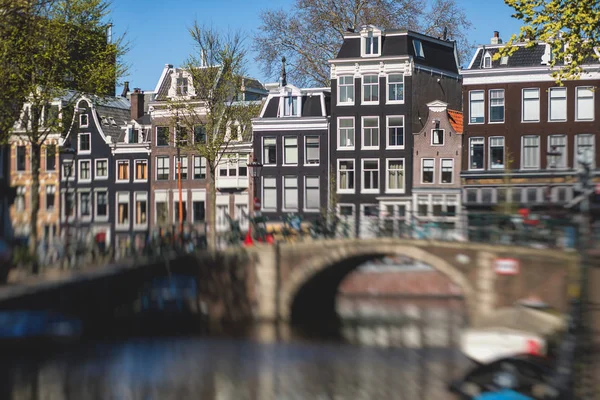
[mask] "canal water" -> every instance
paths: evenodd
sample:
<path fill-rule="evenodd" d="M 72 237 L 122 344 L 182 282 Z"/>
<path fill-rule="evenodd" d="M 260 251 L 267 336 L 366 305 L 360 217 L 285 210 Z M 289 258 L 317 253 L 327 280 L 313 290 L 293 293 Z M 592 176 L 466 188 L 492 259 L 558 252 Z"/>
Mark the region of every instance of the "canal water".
<path fill-rule="evenodd" d="M 211 336 L 203 335 L 136 337 L 116 339 L 91 340 L 49 351 L 0 357 L 0 400 L 184 400 L 188 399 L 215 400 L 297 400 L 380 399 L 435 400 L 454 399 L 446 390 L 448 381 L 458 377 L 470 364 L 457 350 L 459 334 L 466 321 L 463 300 L 452 298 L 378 298 L 340 297 L 338 301 L 338 309 L 343 321 L 340 338 L 313 336 L 309 338 L 290 327 L 260 325 L 244 336 Z"/>

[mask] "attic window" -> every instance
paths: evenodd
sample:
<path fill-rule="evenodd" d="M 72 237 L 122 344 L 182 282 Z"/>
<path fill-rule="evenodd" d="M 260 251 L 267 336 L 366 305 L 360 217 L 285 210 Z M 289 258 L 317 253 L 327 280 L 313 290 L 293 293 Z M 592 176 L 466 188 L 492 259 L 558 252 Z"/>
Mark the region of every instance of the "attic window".
<path fill-rule="evenodd" d="M 421 41 L 416 39 L 413 39 L 413 44 L 415 55 L 416 57 L 425 58 L 423 47 Z"/>
<path fill-rule="evenodd" d="M 109 117 L 110 123 L 111 125 L 116 126 L 117 126 L 116 122 L 113 117 Z"/>
<path fill-rule="evenodd" d="M 374 36 L 373 31 L 369 31 L 367 37 L 365 37 L 365 55 L 378 55 L 379 53 L 379 38 L 378 36 Z"/>
<path fill-rule="evenodd" d="M 188 78 L 184 78 L 180 77 L 182 78 L 177 78 L 176 86 L 177 90 L 177 95 L 184 95 L 182 96 L 188 95 Z"/>
<path fill-rule="evenodd" d="M 106 116 L 101 116 L 101 120 L 103 125 L 107 125 L 109 124 L 108 120 Z"/>
<path fill-rule="evenodd" d="M 491 68 L 492 66 L 492 58 L 490 54 L 491 53 L 486 52 L 483 59 L 483 68 Z"/>
<path fill-rule="evenodd" d="M 508 56 L 502 56 L 500 62 L 501 65 L 507 65 L 508 63 Z"/>

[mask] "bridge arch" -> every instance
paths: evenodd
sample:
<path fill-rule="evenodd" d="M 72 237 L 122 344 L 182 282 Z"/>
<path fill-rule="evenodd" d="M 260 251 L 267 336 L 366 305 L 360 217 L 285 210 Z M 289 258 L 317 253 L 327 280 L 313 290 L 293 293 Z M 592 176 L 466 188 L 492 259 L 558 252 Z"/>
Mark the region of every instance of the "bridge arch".
<path fill-rule="evenodd" d="M 327 244 L 331 251 L 312 255 L 308 254 L 306 261 L 297 264 L 289 273 L 286 279 L 282 282 L 280 294 L 280 318 L 290 322 L 296 319 L 302 319 L 302 307 L 310 308 L 310 314 L 326 313 L 335 312 L 335 298 L 338 286 L 344 278 L 361 264 L 372 259 L 387 256 L 405 256 L 419 262 L 427 264 L 444 275 L 462 290 L 468 314 L 471 319 L 476 318 L 477 308 L 477 295 L 476 290 L 465 274 L 460 268 L 456 260 L 451 261 L 427 251 L 426 246 L 403 245 L 396 242 L 381 239 L 376 241 L 369 241 L 368 245 L 357 240 L 333 241 Z M 304 317 L 310 318 L 309 314 Z"/>

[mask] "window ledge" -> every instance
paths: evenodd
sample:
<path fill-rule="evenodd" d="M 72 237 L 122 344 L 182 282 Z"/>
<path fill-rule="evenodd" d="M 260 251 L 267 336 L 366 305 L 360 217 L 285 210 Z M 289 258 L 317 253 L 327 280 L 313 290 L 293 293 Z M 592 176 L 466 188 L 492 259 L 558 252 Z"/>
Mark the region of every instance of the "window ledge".
<path fill-rule="evenodd" d="M 353 147 L 338 147 L 337 150 L 340 151 L 354 151 L 355 149 L 354 145 Z"/>
<path fill-rule="evenodd" d="M 388 146 L 384 149 L 389 150 L 405 150 L 405 146 Z"/>
<path fill-rule="evenodd" d="M 354 102 L 339 102 L 338 101 L 337 106 L 353 106 L 354 104 Z"/>
<path fill-rule="evenodd" d="M 354 194 L 355 192 L 355 190 L 353 189 L 339 189 L 339 187 L 336 191 L 336 193 L 343 194 Z"/>
<path fill-rule="evenodd" d="M 363 194 L 379 194 L 380 192 L 380 190 L 378 189 L 361 189 L 360 193 Z"/>
<path fill-rule="evenodd" d="M 503 121 L 490 121 L 487 123 L 492 124 L 501 124 L 505 123 L 504 119 Z"/>
<path fill-rule="evenodd" d="M 318 213 L 321 211 L 318 209 L 303 209 L 302 211 L 306 213 Z"/>
<path fill-rule="evenodd" d="M 134 178 L 133 183 L 147 183 L 148 181 L 148 179 L 135 179 Z"/>
<path fill-rule="evenodd" d="M 362 145 L 361 150 L 378 150 L 381 148 L 378 146 L 363 146 Z"/>
<path fill-rule="evenodd" d="M 365 101 L 361 102 L 361 105 L 378 105 L 381 103 L 378 101 Z"/>
<path fill-rule="evenodd" d="M 306 163 L 304 164 L 303 165 L 303 166 L 308 167 L 317 167 L 321 165 L 318 163 Z"/>
<path fill-rule="evenodd" d="M 405 194 L 406 192 L 406 190 L 404 189 L 386 189 L 385 192 L 387 194 Z"/>
<path fill-rule="evenodd" d="M 108 175 L 104 176 L 97 176 L 93 179 L 96 180 L 107 180 L 109 179 Z"/>
<path fill-rule="evenodd" d="M 405 102 L 405 100 L 388 100 L 384 103 L 387 104 L 404 104 Z"/>
<path fill-rule="evenodd" d="M 116 180 L 115 183 L 130 183 L 130 182 L 129 178 L 128 180 Z"/>

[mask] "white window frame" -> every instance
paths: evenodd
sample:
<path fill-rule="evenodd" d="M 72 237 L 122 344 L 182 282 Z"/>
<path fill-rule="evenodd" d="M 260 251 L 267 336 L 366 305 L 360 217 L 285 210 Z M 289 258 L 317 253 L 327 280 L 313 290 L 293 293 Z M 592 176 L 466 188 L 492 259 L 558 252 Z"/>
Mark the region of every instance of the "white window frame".
<path fill-rule="evenodd" d="M 207 165 L 206 158 L 203 157 L 198 155 L 194 155 L 193 157 L 192 174 L 191 173 L 192 180 L 201 180 L 206 179 L 207 173 Z M 202 175 L 202 171 L 204 170 L 204 178 L 196 178 L 195 176 L 196 162 L 197 158 L 199 161 L 200 175 Z M 204 164 L 203 162 L 204 159 Z"/>
<path fill-rule="evenodd" d="M 320 212 L 321 208 L 321 178 L 317 175 L 312 176 L 308 175 L 309 176 L 304 176 L 303 205 L 303 212 Z M 310 179 L 315 179 L 318 183 L 317 189 L 319 202 L 319 207 L 315 208 L 307 208 L 307 202 L 308 186 L 307 181 L 310 177 Z M 315 186 L 310 188 L 314 190 Z"/>
<path fill-rule="evenodd" d="M 541 137 L 538 135 L 523 135 L 521 138 L 521 169 L 526 170 L 533 170 L 540 169 L 541 165 L 541 159 L 540 161 L 541 151 Z M 537 138 L 537 166 L 525 166 L 525 145 L 524 143 L 526 138 Z"/>
<path fill-rule="evenodd" d="M 421 58 L 425 58 L 425 56 L 423 46 L 421 40 L 417 39 L 412 39 L 415 57 Z"/>
<path fill-rule="evenodd" d="M 60 162 L 61 170 L 61 181 L 67 181 L 67 179 L 71 182 L 73 182 L 76 180 L 78 171 L 74 170 L 76 166 L 73 159 L 67 159 L 69 160 L 64 160 Z M 69 163 L 71 166 L 71 174 L 69 178 L 67 178 L 67 173 L 66 175 L 65 168 Z"/>
<path fill-rule="evenodd" d="M 297 117 L 301 116 L 301 96 L 295 95 L 288 93 L 284 96 L 280 96 L 280 116 L 285 117 Z M 293 107 L 295 103 L 295 108 Z"/>
<path fill-rule="evenodd" d="M 387 115 L 386 118 L 386 149 L 404 149 L 406 141 L 405 128 L 405 115 Z M 402 122 L 402 145 L 391 145 L 390 142 L 390 118 L 401 118 Z M 401 126 L 399 126 L 392 126 L 397 128 Z"/>
<path fill-rule="evenodd" d="M 129 230 L 132 225 L 131 203 L 130 192 L 118 191 L 115 194 L 115 230 Z M 128 220 L 127 224 L 123 224 L 119 223 L 119 194 L 126 194 L 127 196 L 128 216 Z"/>
<path fill-rule="evenodd" d="M 380 120 L 379 116 L 361 116 L 361 150 L 376 150 L 380 148 L 381 137 Z M 365 119 L 377 119 L 377 146 L 369 145 L 370 146 L 365 145 L 366 141 L 365 140 Z M 373 137 L 371 135 L 371 143 Z M 371 127 L 370 130 L 375 128 Z"/>
<path fill-rule="evenodd" d="M 146 182 L 148 181 L 149 169 L 149 164 L 147 159 L 134 159 L 134 167 L 133 178 L 133 182 Z M 145 163 L 146 165 L 146 178 L 142 179 L 137 179 L 137 164 L 140 163 Z"/>
<path fill-rule="evenodd" d="M 356 187 L 356 164 L 357 164 L 355 159 L 338 159 L 337 162 L 336 176 L 337 188 L 336 187 L 337 193 L 351 194 L 355 193 Z M 344 188 L 343 190 L 340 186 L 341 180 L 341 173 L 340 166 L 342 162 L 353 162 L 353 170 L 343 170 L 346 171 L 352 171 L 353 175 L 352 184 L 352 189 Z"/>
<path fill-rule="evenodd" d="M 356 98 L 356 93 L 355 80 L 353 75 L 343 75 L 338 77 L 337 81 L 338 89 L 337 100 L 337 104 L 343 106 L 354 105 Z M 340 87 L 352 87 L 352 101 L 341 102 L 340 97 L 341 92 Z M 340 84 L 341 78 L 350 78 L 352 82 L 351 86 L 345 83 L 342 85 Z"/>
<path fill-rule="evenodd" d="M 122 160 L 115 160 L 115 182 L 118 183 L 129 183 L 131 180 L 131 170 L 130 166 L 131 166 L 130 160 L 124 159 L 120 159 Z M 119 163 L 123 163 L 123 162 L 127 163 L 128 169 L 128 179 L 119 179 Z"/>
<path fill-rule="evenodd" d="M 591 142 L 592 153 L 594 156 L 592 164 L 592 168 L 595 168 L 596 164 L 596 137 L 594 134 L 588 133 L 583 133 L 575 135 L 574 142 L 574 161 L 575 159 L 574 165 L 576 169 L 579 165 L 578 159 L 579 151 L 579 138 L 582 137 L 591 137 Z"/>
<path fill-rule="evenodd" d="M 540 88 L 523 88 L 521 95 L 521 123 L 535 123 L 540 122 L 541 115 L 540 111 L 541 105 Z M 525 120 L 525 105 L 526 104 L 525 95 L 526 92 L 532 92 L 537 90 L 537 119 Z M 534 100 L 527 100 L 533 103 Z"/>
<path fill-rule="evenodd" d="M 562 155 L 563 161 L 562 165 L 557 166 L 552 169 L 550 160 L 554 160 L 553 156 L 547 155 L 547 164 L 545 168 L 555 170 L 568 169 L 568 136 L 565 134 L 557 134 L 555 135 L 549 135 L 547 141 L 547 152 L 552 152 L 552 138 L 560 137 L 564 139 L 563 153 Z"/>
<path fill-rule="evenodd" d="M 109 162 L 108 158 L 103 158 L 99 159 L 95 159 L 94 162 L 94 180 L 108 180 L 109 178 Z M 106 163 L 106 175 L 98 175 L 98 163 L 102 161 Z"/>
<path fill-rule="evenodd" d="M 361 105 L 378 105 L 380 100 L 380 89 L 379 74 L 366 74 L 361 77 Z M 376 81 L 376 85 L 369 83 L 369 93 L 372 94 L 371 90 L 371 86 L 377 86 L 377 100 L 365 100 L 365 77 L 375 77 Z"/>
<path fill-rule="evenodd" d="M 109 193 L 108 189 L 102 189 L 100 190 L 95 190 L 94 193 L 93 198 L 94 202 L 93 206 L 94 212 L 93 210 L 94 220 L 97 221 L 108 221 L 109 219 L 110 214 Z M 106 196 L 106 215 L 102 216 L 97 213 L 98 209 L 98 195 L 103 192 Z"/>
<path fill-rule="evenodd" d="M 60 206 L 61 220 L 64 221 L 72 222 L 76 219 L 77 199 L 77 194 L 74 188 L 72 190 L 71 188 L 67 191 L 62 188 L 60 195 Z M 68 195 L 72 195 L 73 199 L 71 209 L 69 210 L 71 214 L 67 216 L 67 208 L 66 206 L 67 202 L 66 200 Z M 15 200 L 15 207 L 18 200 L 19 193 L 17 192 L 17 197 Z M 17 186 L 17 190 L 18 191 L 20 186 Z M 23 195 L 24 203 L 25 206 L 25 199 Z"/>
<path fill-rule="evenodd" d="M 492 68 L 492 57 L 490 53 L 488 52 L 487 51 L 484 55 L 483 60 L 483 65 L 482 65 L 484 69 L 488 69 Z"/>
<path fill-rule="evenodd" d="M 488 124 L 500 124 L 505 123 L 506 113 L 506 107 L 505 90 L 497 88 L 495 89 L 490 89 L 488 92 L 489 105 L 488 108 Z M 492 101 L 497 99 L 492 97 L 492 92 L 502 92 L 502 120 L 498 121 L 492 121 L 492 108 L 501 106 L 497 105 L 492 105 Z"/>
<path fill-rule="evenodd" d="M 387 158 L 386 161 L 385 185 L 385 193 L 392 193 L 396 194 L 401 193 L 406 193 L 406 165 L 405 158 Z M 402 189 L 398 189 L 396 188 L 392 189 L 389 184 L 390 182 L 390 167 L 390 162 L 394 161 L 401 161 L 403 166 L 402 171 Z"/>
<path fill-rule="evenodd" d="M 421 161 L 420 165 L 421 171 L 421 181 L 420 183 L 424 185 L 433 185 L 435 184 L 436 166 L 435 158 L 422 158 Z M 433 170 L 432 173 L 432 182 L 425 182 L 424 179 L 424 173 L 425 161 L 432 161 Z"/>
<path fill-rule="evenodd" d="M 356 121 L 355 117 L 338 117 L 337 122 L 337 150 L 346 151 L 346 150 L 350 151 L 355 149 L 356 145 Z M 343 120 L 350 120 L 354 123 L 352 125 L 353 137 L 353 145 L 351 146 L 346 146 L 342 147 L 341 144 L 341 134 L 340 121 L 342 121 Z M 346 129 L 350 129 L 348 128 L 343 128 Z"/>
<path fill-rule="evenodd" d="M 585 122 L 594 121 L 595 119 L 595 92 L 591 86 L 579 86 L 575 88 L 576 92 L 575 101 L 575 121 Z M 591 96 L 592 114 L 591 118 L 578 118 L 579 112 L 579 104 L 580 98 L 579 91 L 582 90 L 591 90 Z M 584 99 L 589 97 L 583 97 Z"/>
<path fill-rule="evenodd" d="M 167 154 L 163 156 L 161 155 L 155 157 L 155 180 L 160 182 L 161 181 L 169 181 L 170 175 L 170 171 L 171 167 L 170 162 L 170 158 Z M 165 179 L 160 179 L 158 178 L 159 160 L 164 160 L 166 159 L 167 161 L 167 175 L 166 173 L 167 178 Z"/>
<path fill-rule="evenodd" d="M 435 128 L 431 130 L 431 146 L 436 147 L 443 147 L 445 143 L 445 130 L 440 128 L 435 129 Z M 437 131 L 441 131 L 441 143 L 434 143 L 434 132 L 436 132 Z"/>
<path fill-rule="evenodd" d="M 91 138 L 92 136 L 91 132 L 82 132 L 77 134 L 77 151 L 78 155 L 85 154 L 83 155 L 91 154 L 92 148 Z M 82 150 L 81 147 L 81 138 L 84 134 L 89 136 L 89 150 Z"/>
<path fill-rule="evenodd" d="M 261 179 L 261 211 L 270 212 L 276 212 L 278 207 L 278 198 L 277 181 L 277 177 L 275 176 L 262 176 Z M 272 187 L 268 188 L 271 190 L 274 190 L 275 196 L 275 207 L 273 208 L 267 208 L 265 204 L 266 204 L 265 199 L 266 199 L 265 192 L 265 183 L 264 185 L 265 178 L 274 180 L 275 184 L 274 188 Z"/>
<path fill-rule="evenodd" d="M 89 117 L 87 113 L 83 113 L 79 115 L 79 127 L 81 128 L 85 128 L 89 126 Z M 85 117 L 86 122 L 84 125 L 83 121 L 83 118 Z"/>
<path fill-rule="evenodd" d="M 380 182 L 381 178 L 380 159 L 378 158 L 367 158 L 365 159 L 361 159 L 361 193 L 370 194 L 375 194 L 380 193 L 381 187 Z M 365 188 L 365 162 L 377 162 L 377 171 L 375 176 L 377 177 L 377 188 Z M 372 170 L 371 169 L 369 173 L 372 174 Z"/>
<path fill-rule="evenodd" d="M 77 191 L 77 218 L 82 221 L 91 221 L 92 217 L 95 213 L 93 201 L 93 193 L 89 190 L 82 191 Z M 83 193 L 89 195 L 89 215 L 85 216 L 82 215 L 82 197 Z"/>
<path fill-rule="evenodd" d="M 300 191 L 298 175 L 283 175 L 282 178 L 282 197 L 281 212 L 297 212 L 299 207 Z M 295 187 L 296 191 L 296 207 L 286 207 L 286 178 L 295 179 L 296 185 Z M 294 189 L 293 187 L 289 189 Z"/>
<path fill-rule="evenodd" d="M 489 169 L 492 170 L 504 170 L 506 167 L 506 138 L 503 136 L 491 136 L 489 137 L 488 138 L 488 155 L 489 153 L 488 161 Z M 493 166 L 492 151 L 492 143 L 492 139 L 500 139 L 498 138 L 502 138 L 503 158 L 501 167 L 497 166 Z M 493 146 L 494 147 L 500 147 L 498 146 Z"/>
<path fill-rule="evenodd" d="M 469 157 L 468 160 L 469 162 L 468 166 L 468 170 L 473 170 L 478 171 L 485 170 L 485 138 L 483 137 L 471 137 L 470 139 L 469 137 L 468 150 Z M 482 141 L 482 147 L 484 154 L 483 153 L 482 167 L 480 168 L 474 168 L 472 162 L 472 145 L 474 141 Z"/>
<path fill-rule="evenodd" d="M 133 207 L 134 211 L 132 217 L 134 230 L 136 228 L 144 228 L 148 226 L 149 220 L 149 193 L 145 191 L 137 191 L 133 193 Z M 146 222 L 144 223 L 138 224 L 136 220 L 137 218 L 137 208 L 138 196 L 143 197 L 145 196 L 146 210 Z"/>
<path fill-rule="evenodd" d="M 568 104 L 567 87 L 551 87 L 548 91 L 548 122 L 564 122 L 567 120 Z M 557 93 L 563 92 L 565 96 L 556 99 L 563 100 L 564 104 L 564 118 L 560 119 L 552 119 L 552 105 L 553 101 L 552 94 L 553 92 Z"/>
<path fill-rule="evenodd" d="M 53 184 L 49 184 L 51 185 L 44 185 L 44 209 L 48 212 L 52 212 L 56 210 L 57 204 L 56 193 L 57 185 Z M 48 202 L 47 200 L 50 194 L 54 197 L 54 203 L 52 207 L 48 207 Z"/>
<path fill-rule="evenodd" d="M 405 81 L 405 77 L 403 72 L 389 72 L 386 76 L 386 104 L 404 104 L 405 100 L 403 99 L 405 98 L 404 93 Z M 391 100 L 389 99 L 390 95 L 390 86 L 391 84 L 396 85 L 401 85 L 402 87 L 402 91 L 403 95 L 401 100 Z M 391 75 L 401 75 L 402 77 L 402 83 L 390 83 L 389 79 Z"/>
<path fill-rule="evenodd" d="M 318 166 L 320 165 L 321 153 L 321 137 L 317 135 L 308 135 L 304 136 L 304 166 Z M 318 158 L 316 163 L 309 163 L 307 158 L 308 152 L 308 140 L 309 138 L 313 139 L 316 138 L 318 143 L 317 152 Z"/>
<path fill-rule="evenodd" d="M 485 124 L 485 90 L 472 90 L 470 91 L 469 92 L 469 125 Z M 474 94 L 482 94 L 483 98 L 480 100 L 475 100 L 476 102 L 481 103 L 481 109 L 483 113 L 483 117 L 482 115 L 483 120 L 480 122 L 474 122 L 472 121 L 473 115 L 473 100 L 472 98 Z"/>
<path fill-rule="evenodd" d="M 369 30 L 366 33 L 361 35 L 361 57 L 378 57 L 381 53 L 382 40 L 382 36 L 377 32 L 373 30 Z M 373 38 L 377 38 L 377 45 L 374 49 L 373 42 Z M 368 42 L 368 39 L 372 39 L 369 47 L 367 46 Z"/>
<path fill-rule="evenodd" d="M 156 147 L 168 147 L 170 143 L 170 134 L 171 130 L 169 126 L 156 126 L 155 129 L 155 142 L 154 142 Z M 158 145 L 158 129 L 161 128 L 167 128 L 168 137 L 167 138 L 167 144 L 163 145 L 163 144 Z"/>
<path fill-rule="evenodd" d="M 173 179 L 177 181 L 178 179 L 178 168 L 177 159 L 180 158 L 182 159 L 181 164 L 182 176 L 184 172 L 186 174 L 185 179 L 183 176 L 181 181 L 190 179 L 189 178 L 189 156 L 187 155 L 180 155 L 179 158 L 176 154 L 173 158 L 174 162 L 173 167 L 174 165 L 174 175 Z M 186 160 L 184 164 L 184 159 Z"/>
<path fill-rule="evenodd" d="M 277 137 L 275 136 L 263 136 L 261 139 L 261 153 L 262 157 L 263 167 L 269 167 L 276 166 L 277 164 L 278 159 L 277 148 L 278 148 L 277 143 Z M 275 162 L 273 163 L 269 163 L 269 161 L 265 159 L 265 139 L 274 139 L 275 141 Z"/>
<path fill-rule="evenodd" d="M 299 164 L 298 161 L 299 155 L 298 136 L 286 135 L 282 137 L 283 149 L 283 165 L 288 166 L 296 166 Z M 295 148 L 296 162 L 288 162 L 286 155 L 287 155 L 287 151 L 286 151 L 288 147 L 286 144 L 286 139 L 291 139 L 295 140 Z M 288 146 L 291 148 L 294 146 Z"/>
<path fill-rule="evenodd" d="M 92 167 L 92 160 L 88 159 L 84 159 L 82 160 L 78 160 L 77 171 L 77 176 L 78 182 L 84 183 L 88 183 L 92 181 L 92 176 L 93 172 Z M 81 177 L 81 173 L 82 169 L 81 166 L 84 162 L 89 164 L 88 173 L 88 178 L 85 179 Z"/>
<path fill-rule="evenodd" d="M 440 161 L 440 168 L 439 183 L 442 185 L 450 185 L 455 183 L 454 180 L 454 169 L 455 159 L 453 158 L 441 158 Z M 450 181 L 448 182 L 444 182 L 442 178 L 443 177 L 444 167 L 444 161 L 449 161 L 451 162 Z"/>

